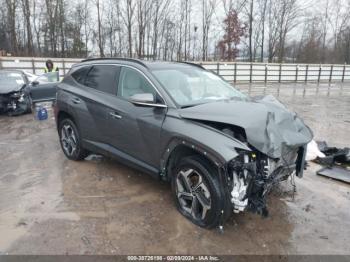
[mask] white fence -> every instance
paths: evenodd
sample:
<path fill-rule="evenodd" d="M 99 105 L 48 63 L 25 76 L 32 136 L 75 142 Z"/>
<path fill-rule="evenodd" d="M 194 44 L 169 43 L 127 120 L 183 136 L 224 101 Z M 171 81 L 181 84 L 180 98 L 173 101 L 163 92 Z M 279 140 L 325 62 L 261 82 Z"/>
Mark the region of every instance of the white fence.
<path fill-rule="evenodd" d="M 350 65 L 328 64 L 296 64 L 256 63 L 234 62 L 197 62 L 207 69 L 212 70 L 231 82 L 337 82 L 350 81 Z M 38 75 L 42 74 L 44 72 L 45 62 L 48 58 L 35 58 L 13 57 L 0 57 L 0 69 L 22 69 Z M 68 72 L 72 65 L 81 61 L 81 59 L 59 58 L 53 58 L 51 59 L 60 70 L 60 75 L 63 76 Z"/>
<path fill-rule="evenodd" d="M 350 81 L 350 65 L 328 64 L 291 64 L 287 63 L 283 64 L 269 63 L 255 63 L 233 62 L 227 63 L 223 62 L 215 63 L 204 62 L 199 63 L 206 68 L 215 72 L 224 77 L 226 80 L 234 82 L 321 82 Z"/>
<path fill-rule="evenodd" d="M 59 68 L 60 76 L 64 76 L 69 70 L 73 64 L 79 63 L 82 59 L 58 58 L 37 58 L 17 57 L 0 57 L 0 69 L 19 69 L 27 71 L 34 74 L 39 75 L 44 73 L 45 63 L 48 59 L 51 59 L 55 65 Z"/>

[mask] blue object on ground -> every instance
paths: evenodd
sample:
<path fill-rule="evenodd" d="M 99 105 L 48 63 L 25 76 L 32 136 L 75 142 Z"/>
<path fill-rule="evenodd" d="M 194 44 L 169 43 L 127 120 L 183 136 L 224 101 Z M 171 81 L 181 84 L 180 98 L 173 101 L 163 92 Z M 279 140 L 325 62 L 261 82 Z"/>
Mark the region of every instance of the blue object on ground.
<path fill-rule="evenodd" d="M 41 106 L 41 108 L 40 106 L 38 110 L 37 108 L 36 116 L 38 120 L 43 121 L 41 120 L 46 120 L 48 117 L 48 113 L 46 108 Z"/>

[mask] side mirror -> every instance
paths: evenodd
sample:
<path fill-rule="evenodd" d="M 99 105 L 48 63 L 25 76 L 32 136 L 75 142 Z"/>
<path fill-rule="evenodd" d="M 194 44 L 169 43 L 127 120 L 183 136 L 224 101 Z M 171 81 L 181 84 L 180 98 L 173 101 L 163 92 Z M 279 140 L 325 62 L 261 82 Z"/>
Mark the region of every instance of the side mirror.
<path fill-rule="evenodd" d="M 136 94 L 130 97 L 129 100 L 132 103 L 136 105 L 154 107 L 166 107 L 166 105 L 162 104 L 158 104 L 156 103 L 154 95 L 150 93 L 139 93 L 141 94 Z"/>
<path fill-rule="evenodd" d="M 30 83 L 33 85 L 31 86 L 35 86 L 40 84 L 39 83 L 38 81 L 34 81 Z"/>

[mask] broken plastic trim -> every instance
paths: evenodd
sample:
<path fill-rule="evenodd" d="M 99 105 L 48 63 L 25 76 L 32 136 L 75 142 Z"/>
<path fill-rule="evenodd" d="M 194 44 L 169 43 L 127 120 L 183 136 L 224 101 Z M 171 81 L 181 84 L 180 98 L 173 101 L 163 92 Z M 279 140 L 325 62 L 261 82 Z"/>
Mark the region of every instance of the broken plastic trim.
<path fill-rule="evenodd" d="M 296 171 L 298 163 L 299 163 L 303 156 L 304 150 L 300 149 L 295 149 L 290 153 L 295 156 L 290 158 L 290 161 L 276 159 L 272 159 L 259 152 L 249 152 L 241 151 L 239 156 L 228 163 L 228 174 L 233 183 L 230 183 L 231 201 L 235 212 L 237 213 L 246 210 L 259 214 L 266 217 L 268 214 L 266 199 L 267 195 L 276 184 L 287 179 L 292 173 Z"/>

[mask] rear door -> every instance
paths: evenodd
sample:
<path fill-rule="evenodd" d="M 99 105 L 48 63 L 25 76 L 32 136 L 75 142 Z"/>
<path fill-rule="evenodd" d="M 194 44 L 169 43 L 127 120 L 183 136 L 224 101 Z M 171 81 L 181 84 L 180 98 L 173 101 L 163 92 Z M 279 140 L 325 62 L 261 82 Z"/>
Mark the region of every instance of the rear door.
<path fill-rule="evenodd" d="M 78 115 L 80 130 L 84 139 L 91 143 L 101 143 L 108 144 L 107 131 L 109 127 L 108 122 L 110 109 L 115 101 L 113 99 L 116 95 L 120 68 L 115 65 L 94 65 L 88 69 L 88 72 L 80 78 L 80 73 L 76 77 L 76 81 L 81 83 L 80 84 L 79 92 L 72 98 L 74 110 Z M 72 75 L 74 78 L 74 73 Z"/>

